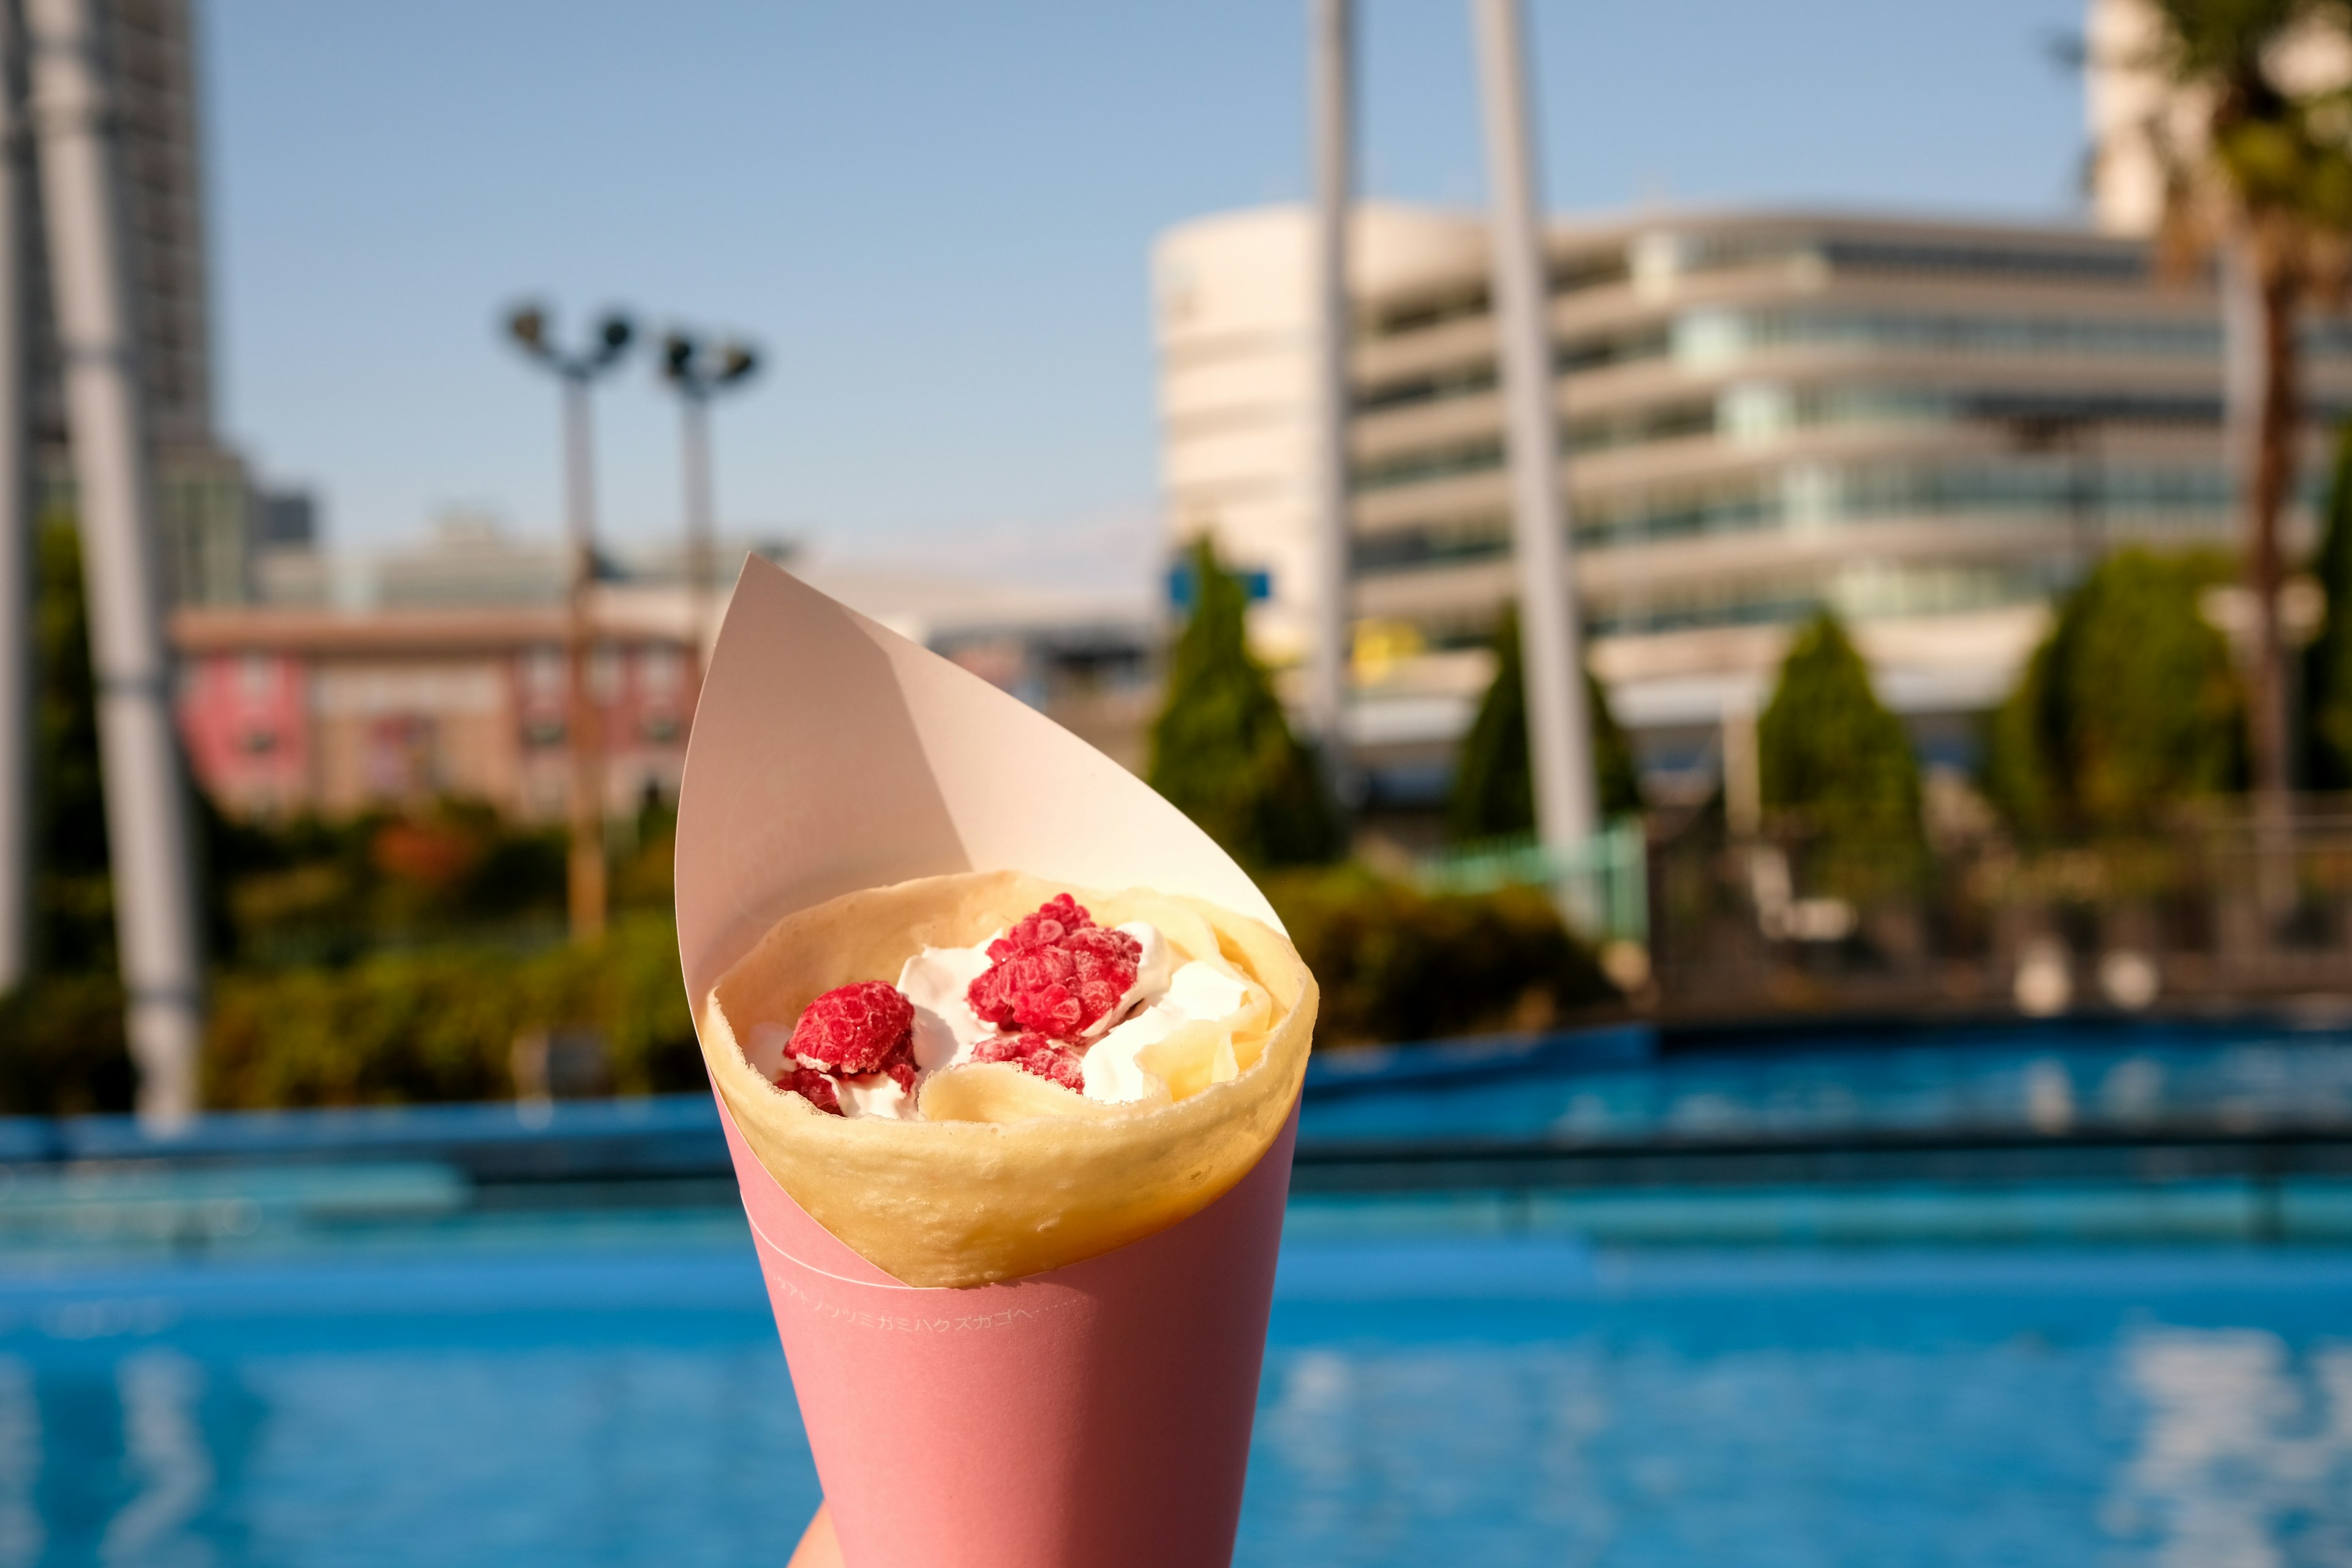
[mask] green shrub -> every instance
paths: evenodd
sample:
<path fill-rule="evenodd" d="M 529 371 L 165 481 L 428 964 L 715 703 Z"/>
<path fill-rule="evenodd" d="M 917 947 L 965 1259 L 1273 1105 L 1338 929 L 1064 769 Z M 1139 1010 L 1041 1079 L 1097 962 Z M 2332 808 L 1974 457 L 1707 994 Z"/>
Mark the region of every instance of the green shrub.
<path fill-rule="evenodd" d="M 2310 783 L 2325 791 L 2352 789 L 2352 420 L 2339 427 L 2335 467 L 2322 542 L 2311 569 L 2325 595 L 2326 614 L 2319 634 L 2305 651 L 2304 696 L 2307 727 Z"/>
<path fill-rule="evenodd" d="M 1448 835 L 1458 844 L 1524 833 L 1536 827 L 1521 637 L 1516 604 L 1505 605 L 1491 643 L 1496 671 L 1458 753 L 1447 821 Z M 1614 719 L 1605 690 L 1588 668 L 1584 671 L 1597 803 L 1603 818 L 1641 813 L 1643 806 L 1638 771 L 1629 742 Z"/>
<path fill-rule="evenodd" d="M 1246 647 L 1246 593 L 1239 580 L 1220 564 L 1208 540 L 1202 540 L 1191 558 L 1193 607 L 1171 653 L 1164 705 L 1151 730 L 1147 781 L 1238 859 L 1257 868 L 1327 861 L 1340 851 L 1345 833 L 1309 750 L 1293 734 L 1266 670 Z"/>
<path fill-rule="evenodd" d="M 37 676 L 34 701 L 35 843 L 37 850 L 31 888 L 37 960 L 43 970 L 54 972 L 111 971 L 115 965 L 115 934 L 87 612 L 79 533 L 69 521 L 49 517 L 39 530 L 35 548 L 34 656 Z"/>
<path fill-rule="evenodd" d="M 119 984 L 112 974 L 82 973 L 39 977 L 0 1000 L 0 1113 L 17 1115 L 64 1115 L 124 1111 L 131 1108 L 134 1078 L 124 1034 L 124 1002 Z"/>
<path fill-rule="evenodd" d="M 674 930 L 666 917 L 641 915 L 616 921 L 600 944 L 558 948 L 521 958 L 492 950 L 432 950 L 370 956 L 344 968 L 227 973 L 216 982 L 205 1058 L 206 1104 L 221 1109 L 480 1100 L 510 1097 L 509 1053 L 517 1035 L 536 1028 L 582 1025 L 604 1038 L 616 1090 L 627 1094 L 692 1089 L 705 1081 L 678 968 Z"/>
<path fill-rule="evenodd" d="M 561 827 L 506 822 L 486 803 L 444 798 L 398 811 L 377 810 L 338 821 L 232 822 L 207 812 L 207 842 L 217 914 L 216 957 L 238 964 L 338 964 L 383 949 L 472 936 L 495 942 L 551 934 L 562 927 L 565 904 L 565 837 Z"/>
<path fill-rule="evenodd" d="M 1321 987 L 1318 1046 L 1413 1040 L 1549 1026 L 1564 1014 L 1617 1000 L 1591 955 L 1570 935 L 1549 900 L 1537 889 L 1515 889 L 1478 896 L 1429 895 L 1353 865 L 1324 870 L 1283 873 L 1268 879 L 1265 889 Z"/>
<path fill-rule="evenodd" d="M 1834 616 L 1824 610 L 1799 630 L 1784 659 L 1771 699 L 1757 722 L 1761 804 L 1769 810 L 1795 816 L 1821 841 L 1868 845 L 1902 844 L 1920 835 L 1920 781 L 1916 757 L 1902 722 L 1879 701 L 1867 666 Z"/>
<path fill-rule="evenodd" d="M 2200 593 L 2229 573 L 2226 563 L 2199 555 L 2163 555 L 2136 547 L 2118 552 L 2099 565 L 2065 600 L 2049 636 L 2030 660 L 2019 684 L 1990 722 L 1984 774 L 1987 793 L 2013 826 L 2029 833 L 2143 829 L 2155 826 L 2168 807 L 2237 788 L 2243 773 L 2242 699 L 2226 637 L 2202 618 Z"/>

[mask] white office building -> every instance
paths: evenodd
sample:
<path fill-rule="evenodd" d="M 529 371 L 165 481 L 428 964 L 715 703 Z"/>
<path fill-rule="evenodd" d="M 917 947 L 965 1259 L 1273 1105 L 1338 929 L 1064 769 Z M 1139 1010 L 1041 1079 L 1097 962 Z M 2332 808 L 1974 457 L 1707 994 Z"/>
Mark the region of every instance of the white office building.
<path fill-rule="evenodd" d="M 1850 618 L 1886 698 L 1927 740 L 1962 746 L 1974 715 L 2000 700 L 2045 625 L 2048 603 L 2099 551 L 2126 541 L 2231 546 L 2237 527 L 2224 434 L 2222 321 L 2210 282 L 2161 276 L 2144 241 L 2063 226 L 2002 226 L 1793 211 L 1653 212 L 1555 226 L 1550 235 L 1551 315 L 1579 592 L 1596 667 L 1654 766 L 1706 770 L 1725 716 L 1753 711 L 1797 621 L 1825 604 Z M 1515 581 L 1483 225 L 1461 215 L 1373 207 L 1357 234 L 1350 616 L 1355 634 L 1349 731 L 1373 768 L 1433 785 L 1489 675 L 1484 645 Z M 1171 233 L 1157 255 L 1171 550 L 1203 530 L 1270 578 L 1264 651 L 1279 662 L 1303 649 L 1307 465 L 1305 211 L 1290 208 L 1203 220 Z M 2332 320 L 2307 330 L 2314 427 L 2352 405 L 2352 330 Z"/>

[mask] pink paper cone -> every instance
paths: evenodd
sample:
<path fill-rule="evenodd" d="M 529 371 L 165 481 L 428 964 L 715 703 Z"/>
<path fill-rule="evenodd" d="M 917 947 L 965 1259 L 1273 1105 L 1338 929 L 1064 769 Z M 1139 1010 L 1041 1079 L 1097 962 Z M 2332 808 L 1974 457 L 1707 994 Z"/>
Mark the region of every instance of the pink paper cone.
<path fill-rule="evenodd" d="M 913 1289 L 892 1280 L 818 1226 L 767 1173 L 728 1121 L 730 1144 L 805 1426 L 848 1568 L 1218 1568 L 1229 1563 L 1237 1525 L 1296 1125 L 1296 1117 L 1244 1182 L 1192 1219 L 1107 1255 L 1015 1282 L 961 1290 Z"/>
<path fill-rule="evenodd" d="M 848 1568 L 1218 1568 L 1231 1561 L 1297 1118 L 1238 1185 L 1192 1217 L 1113 1252 L 1029 1279 L 965 1290 L 916 1289 L 890 1279 L 814 1222 L 751 1155 L 721 1100 L 728 1137 L 799 1402 Z M 1261 892 L 1211 839 L 1131 774 L 1009 696 L 756 559 L 746 565 L 705 679 L 681 793 L 677 854 L 677 915 L 684 976 L 697 1008 L 721 973 L 782 916 L 846 892 L 943 872 L 1013 868 L 1082 889 L 1140 886 L 1202 898 L 1280 927 Z M 777 1520 L 778 1541 L 789 1542 L 802 1521 Z"/>

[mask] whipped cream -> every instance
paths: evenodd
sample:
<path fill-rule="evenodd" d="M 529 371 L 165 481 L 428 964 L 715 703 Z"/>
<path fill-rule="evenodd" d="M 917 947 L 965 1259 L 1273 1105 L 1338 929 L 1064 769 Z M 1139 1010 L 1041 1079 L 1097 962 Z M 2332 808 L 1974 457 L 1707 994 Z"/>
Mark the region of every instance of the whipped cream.
<path fill-rule="evenodd" d="M 1223 1020 L 1240 1012 L 1249 1000 L 1245 983 L 1219 965 L 1198 960 L 1184 963 L 1169 977 L 1162 994 L 1114 1027 L 1087 1053 L 1082 1062 L 1086 1097 L 1101 1102 L 1122 1103 L 1146 1098 L 1152 1080 L 1138 1059 L 1143 1049 L 1168 1037 L 1181 1024 Z"/>
<path fill-rule="evenodd" d="M 912 1049 L 919 1073 L 927 1073 L 970 1058 L 973 1047 L 996 1031 L 975 1014 L 968 1001 L 969 988 L 991 965 L 986 942 L 971 948 L 926 948 L 905 963 L 896 985 L 914 1009 Z"/>
<path fill-rule="evenodd" d="M 835 1082 L 837 1097 L 845 1117 L 877 1116 L 902 1120 L 918 1120 L 917 1096 L 900 1088 L 897 1081 L 885 1072 L 839 1078 Z"/>
<path fill-rule="evenodd" d="M 1115 928 L 1137 941 L 1140 948 L 1136 980 L 1116 1005 L 1087 1030 L 1083 1037 L 1093 1041 L 1104 1037 L 1141 1005 L 1154 1003 L 1168 991 L 1171 981 L 1172 953 L 1162 933 L 1149 922 L 1134 921 Z"/>

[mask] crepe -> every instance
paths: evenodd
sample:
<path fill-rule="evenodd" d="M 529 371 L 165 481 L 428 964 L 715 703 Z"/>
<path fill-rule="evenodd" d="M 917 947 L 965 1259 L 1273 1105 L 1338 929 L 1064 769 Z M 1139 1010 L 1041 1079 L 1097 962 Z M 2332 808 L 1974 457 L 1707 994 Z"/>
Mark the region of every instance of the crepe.
<path fill-rule="evenodd" d="M 835 1237 L 898 1280 L 917 1287 L 968 1287 L 1037 1274 L 1115 1249 L 1194 1215 L 1230 1189 L 1255 1165 L 1284 1127 L 1304 1076 L 1318 995 L 1313 979 L 1287 941 L 1266 925 L 1199 900 L 1141 889 L 1092 893 L 1002 870 L 929 878 L 846 895 L 787 916 L 720 979 L 701 1005 L 701 1047 L 715 1083 L 751 1151 L 796 1203 Z M 1102 1105 L 1006 1064 L 969 1064 L 935 1074 L 921 1088 L 922 1121 L 829 1116 L 771 1081 L 780 1063 L 748 1059 L 742 1047 L 760 1023 L 791 1024 L 817 994 L 861 980 L 895 981 L 905 960 L 923 948 L 981 944 L 1061 891 L 1071 891 L 1104 927 L 1144 920 L 1161 931 L 1177 959 L 1220 962 L 1256 987 L 1251 1006 L 1226 1026 L 1184 1025 L 1139 1058 L 1167 1085 L 1167 1095 L 1136 1105 Z"/>

